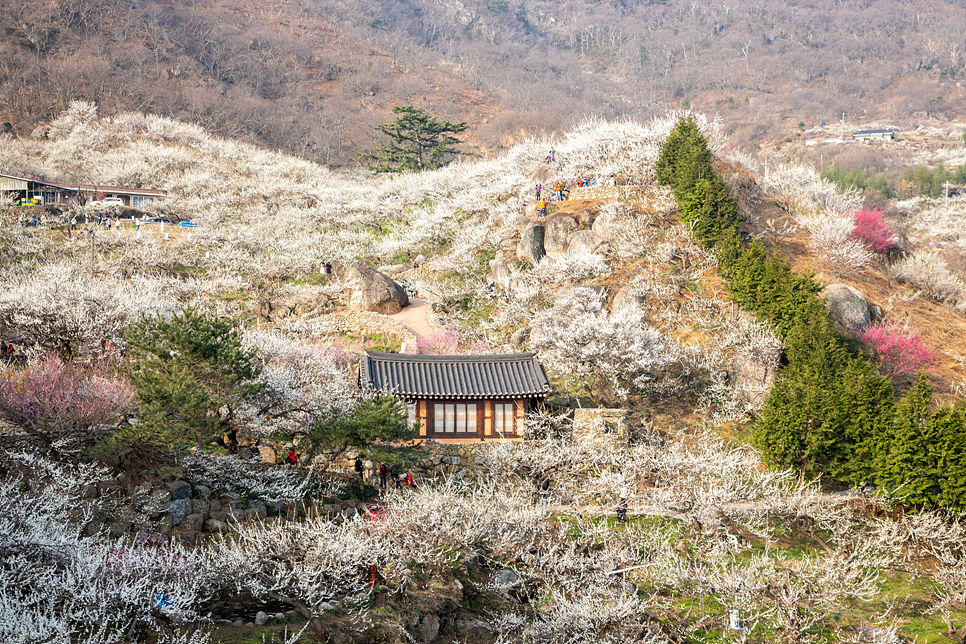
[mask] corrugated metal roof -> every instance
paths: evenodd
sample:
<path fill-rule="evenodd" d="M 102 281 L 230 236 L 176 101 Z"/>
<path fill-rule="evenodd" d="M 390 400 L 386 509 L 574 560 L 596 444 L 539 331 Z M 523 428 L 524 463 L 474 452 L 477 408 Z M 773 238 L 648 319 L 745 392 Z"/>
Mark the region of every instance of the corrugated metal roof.
<path fill-rule="evenodd" d="M 366 350 L 361 362 L 361 380 L 378 391 L 393 391 L 397 395 L 415 398 L 501 398 L 546 396 L 551 390 L 545 371 L 534 353 L 494 355 L 443 356 L 385 353 Z"/>

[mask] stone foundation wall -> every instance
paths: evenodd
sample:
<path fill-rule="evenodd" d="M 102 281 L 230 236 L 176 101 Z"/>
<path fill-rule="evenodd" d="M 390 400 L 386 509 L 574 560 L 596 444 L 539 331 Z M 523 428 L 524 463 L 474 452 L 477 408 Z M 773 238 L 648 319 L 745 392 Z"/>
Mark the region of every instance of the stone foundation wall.
<path fill-rule="evenodd" d="M 623 186 L 599 186 L 577 187 L 571 189 L 568 200 L 587 199 L 625 200 L 632 200 L 639 197 L 643 194 L 641 186 L 627 185 Z"/>
<path fill-rule="evenodd" d="M 307 328 L 317 335 L 340 335 L 344 334 L 359 335 L 381 334 L 394 338 L 406 343 L 408 347 L 416 347 L 416 337 L 402 325 L 388 316 L 373 312 L 356 310 L 346 310 L 310 319 L 303 319 L 293 323 L 293 327 Z"/>

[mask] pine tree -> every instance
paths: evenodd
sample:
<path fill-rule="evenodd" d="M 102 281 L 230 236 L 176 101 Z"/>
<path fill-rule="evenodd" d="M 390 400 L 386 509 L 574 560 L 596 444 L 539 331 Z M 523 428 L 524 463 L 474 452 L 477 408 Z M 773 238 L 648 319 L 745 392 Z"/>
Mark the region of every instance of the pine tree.
<path fill-rule="evenodd" d="M 409 426 L 406 408 L 402 400 L 388 394 L 381 394 L 373 397 L 363 397 L 352 411 L 348 412 L 338 409 L 329 409 L 320 416 L 307 434 L 310 446 L 308 451 L 311 456 L 326 454 L 326 459 L 322 465 L 323 469 L 350 447 L 368 448 L 370 455 L 377 455 L 382 462 L 406 461 L 415 448 L 409 443 L 416 437 L 416 428 Z"/>
<path fill-rule="evenodd" d="M 230 450 L 236 446 L 236 411 L 239 404 L 255 395 L 260 388 L 254 381 L 259 372 L 255 362 L 255 353 L 242 347 L 240 333 L 231 321 L 207 316 L 194 309 L 186 309 L 168 321 L 161 317 L 146 318 L 129 328 L 125 336 L 129 346 L 130 378 L 137 387 L 140 411 L 138 425 L 115 436 L 127 449 L 138 443 L 165 449 L 180 443 L 204 441 L 218 437 Z"/>
<path fill-rule="evenodd" d="M 960 510 L 966 508 L 966 408 L 961 404 L 958 408 L 944 407 L 934 413 L 931 423 L 932 431 L 940 445 L 938 469 L 941 476 L 941 490 L 937 504 L 949 508 Z"/>
<path fill-rule="evenodd" d="M 911 506 L 930 507 L 940 498 L 939 446 L 933 433 L 937 427 L 933 425 L 930 411 L 931 389 L 923 374 L 917 384 L 904 395 L 896 407 L 890 440 L 878 465 L 879 483 L 888 489 L 898 489 L 898 496 Z"/>
<path fill-rule="evenodd" d="M 439 120 L 422 109 L 409 105 L 393 107 L 393 114 L 399 115 L 395 121 L 374 126 L 376 130 L 390 137 L 392 141 L 388 146 L 376 149 L 369 153 L 360 153 L 361 157 L 376 162 L 369 167 L 375 172 L 405 172 L 437 169 L 447 164 L 446 156 L 466 154 L 454 146 L 462 142 L 453 135 L 463 133 L 468 127 L 465 122 L 456 123 Z"/>
<path fill-rule="evenodd" d="M 694 119 L 688 118 L 678 120 L 662 146 L 655 166 L 656 176 L 660 184 L 671 186 L 675 190 L 676 196 L 684 166 L 689 166 L 689 174 L 703 174 L 704 178 L 709 177 L 705 170 L 711 167 L 711 155 L 708 149 L 706 139 L 702 136 Z"/>

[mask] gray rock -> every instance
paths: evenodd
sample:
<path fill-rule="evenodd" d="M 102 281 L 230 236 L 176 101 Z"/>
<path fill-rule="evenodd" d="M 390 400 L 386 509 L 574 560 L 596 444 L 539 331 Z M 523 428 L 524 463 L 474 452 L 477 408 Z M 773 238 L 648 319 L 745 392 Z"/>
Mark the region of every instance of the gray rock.
<path fill-rule="evenodd" d="M 424 255 L 420 254 L 413 260 L 413 267 L 419 267 L 426 263 L 427 259 Z"/>
<path fill-rule="evenodd" d="M 133 426 L 135 426 L 139 424 L 139 419 L 135 417 L 132 417 L 127 419 L 129 424 Z"/>
<path fill-rule="evenodd" d="M 461 458 L 458 456 L 447 456 L 442 458 L 442 463 L 449 465 L 459 465 L 461 462 Z"/>
<path fill-rule="evenodd" d="M 235 456 L 240 459 L 246 461 L 251 460 L 252 456 L 252 450 L 248 447 L 239 447 L 236 451 Z"/>
<path fill-rule="evenodd" d="M 160 503 L 169 503 L 172 499 L 171 492 L 166 489 L 156 489 L 151 491 L 150 496 L 152 499 Z"/>
<path fill-rule="evenodd" d="M 98 489 L 96 485 L 92 484 L 86 484 L 81 489 L 81 498 L 86 499 L 91 499 L 95 498 L 98 494 Z"/>
<path fill-rule="evenodd" d="M 268 622 L 269 617 L 268 614 L 262 611 L 260 611 L 256 614 L 254 623 L 259 626 L 264 625 Z"/>
<path fill-rule="evenodd" d="M 171 517 L 167 516 L 163 516 L 157 523 L 157 530 L 162 533 L 166 534 L 174 528 Z"/>
<path fill-rule="evenodd" d="M 279 501 L 266 501 L 265 504 L 266 512 L 268 516 L 273 516 L 279 514 L 280 511 L 283 504 Z"/>
<path fill-rule="evenodd" d="M 457 638 L 461 641 L 466 641 L 487 640 L 493 636 L 493 628 L 486 622 L 478 619 L 464 618 L 457 621 L 455 629 Z"/>
<path fill-rule="evenodd" d="M 542 225 L 530 223 L 521 235 L 521 239 L 517 246 L 517 258 L 522 261 L 526 261 L 535 266 L 546 254 L 544 246 L 544 241 L 545 227 Z"/>
<path fill-rule="evenodd" d="M 823 294 L 834 319 L 848 332 L 860 332 L 868 326 L 871 318 L 868 301 L 862 293 L 853 287 L 843 284 L 831 284 L 825 287 Z"/>
<path fill-rule="evenodd" d="M 545 229 L 544 238 L 544 247 L 546 254 L 552 257 L 557 257 L 566 254 L 570 244 L 571 238 L 578 228 L 577 220 L 571 215 L 564 213 L 558 213 L 548 217 L 544 224 Z"/>
<path fill-rule="evenodd" d="M 267 508 L 265 503 L 261 501 L 255 500 L 250 502 L 249 507 L 249 512 L 253 512 L 256 518 L 260 519 L 264 519 L 267 515 Z"/>
<path fill-rule="evenodd" d="M 274 615 L 274 618 L 278 621 L 284 621 L 286 617 L 284 613 L 280 612 Z"/>
<path fill-rule="evenodd" d="M 494 573 L 493 578 L 494 583 L 501 589 L 507 589 L 519 586 L 522 582 L 520 575 L 517 572 L 510 569 L 505 569 Z"/>
<path fill-rule="evenodd" d="M 517 348 L 522 347 L 529 335 L 529 329 L 525 327 L 516 330 L 511 336 L 511 344 Z"/>
<path fill-rule="evenodd" d="M 204 515 L 192 513 L 185 516 L 179 524 L 179 527 L 184 530 L 197 531 L 201 531 L 205 526 Z"/>
<path fill-rule="evenodd" d="M 188 507 L 189 501 L 185 499 L 178 499 L 170 503 L 167 510 L 168 515 L 170 518 L 173 526 L 178 526 L 188 514 Z"/>
<path fill-rule="evenodd" d="M 334 611 L 338 610 L 338 607 L 328 602 L 324 602 L 318 607 L 324 611 Z"/>
<path fill-rule="evenodd" d="M 532 219 L 526 216 L 522 216 L 513 221 L 512 225 L 516 230 L 522 234 L 530 225 L 534 223 Z"/>
<path fill-rule="evenodd" d="M 436 640 L 439 634 L 440 626 L 440 622 L 438 616 L 434 614 L 426 614 L 423 618 L 419 628 L 420 635 L 424 644 L 430 644 Z"/>
<path fill-rule="evenodd" d="M 632 307 L 639 310 L 643 303 L 643 298 L 637 294 L 636 289 L 630 284 L 620 288 L 616 294 L 612 306 L 612 310 L 616 312 L 625 307 Z"/>
<path fill-rule="evenodd" d="M 353 310 L 360 310 L 371 311 L 388 315 L 398 313 L 401 309 L 409 304 L 409 299 L 404 288 L 388 277 L 360 262 L 356 262 L 348 269 L 347 274 L 348 281 L 353 284 L 353 291 L 349 298 L 349 308 Z"/>
<path fill-rule="evenodd" d="M 489 262 L 490 271 L 493 277 L 493 281 L 496 286 L 502 290 L 506 291 L 509 287 L 511 275 L 509 265 L 501 258 L 496 258 Z"/>
<path fill-rule="evenodd" d="M 222 521 L 210 518 L 206 522 L 205 520 L 203 527 L 205 532 L 224 532 L 228 530 L 228 524 Z"/>
<path fill-rule="evenodd" d="M 613 243 L 620 237 L 620 229 L 619 222 L 615 222 L 613 218 L 609 217 L 597 218 L 590 229 L 600 238 L 608 242 Z"/>
<path fill-rule="evenodd" d="M 192 495 L 191 485 L 184 481 L 177 480 L 168 483 L 167 485 L 170 491 L 172 500 L 186 499 L 190 499 Z"/>
<path fill-rule="evenodd" d="M 196 489 L 200 497 L 207 499 L 211 494 L 211 489 L 207 486 L 203 485 L 199 485 Z"/>
<path fill-rule="evenodd" d="M 587 252 L 596 252 L 602 254 L 606 254 L 610 249 L 610 244 L 591 230 L 578 230 L 570 238 L 567 250 L 572 253 Z"/>

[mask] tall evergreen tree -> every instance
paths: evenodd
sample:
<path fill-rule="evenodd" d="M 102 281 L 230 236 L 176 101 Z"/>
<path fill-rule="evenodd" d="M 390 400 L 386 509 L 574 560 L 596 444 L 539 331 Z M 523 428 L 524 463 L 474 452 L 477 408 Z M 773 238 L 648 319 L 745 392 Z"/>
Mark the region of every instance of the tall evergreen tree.
<path fill-rule="evenodd" d="M 125 335 L 129 347 L 130 379 L 137 386 L 140 412 L 138 426 L 117 435 L 116 440 L 130 444 L 141 442 L 164 448 L 180 442 L 207 440 L 218 437 L 230 450 L 235 447 L 236 411 L 239 404 L 255 395 L 260 388 L 253 380 L 258 374 L 254 352 L 243 348 L 239 331 L 231 321 L 208 316 L 194 309 L 186 309 L 168 321 L 161 317 L 145 318 L 128 329 Z"/>
<path fill-rule="evenodd" d="M 374 161 L 369 168 L 376 172 L 406 172 L 436 169 L 448 164 L 448 156 L 468 154 L 454 147 L 462 141 L 454 136 L 465 131 L 468 127 L 466 122 L 455 123 L 448 121 L 442 121 L 429 114 L 425 110 L 409 105 L 393 107 L 393 114 L 399 115 L 395 121 L 374 126 L 376 130 L 390 137 L 391 142 L 388 146 L 376 149 L 369 153 L 361 153 L 360 157 Z"/>
<path fill-rule="evenodd" d="M 939 466 L 941 445 L 937 441 L 930 411 L 931 389 L 925 376 L 921 375 L 917 384 L 902 397 L 896 407 L 890 440 L 879 464 L 879 483 L 888 489 L 899 489 L 898 496 L 911 506 L 930 507 L 936 504 L 941 495 L 941 473 Z"/>

